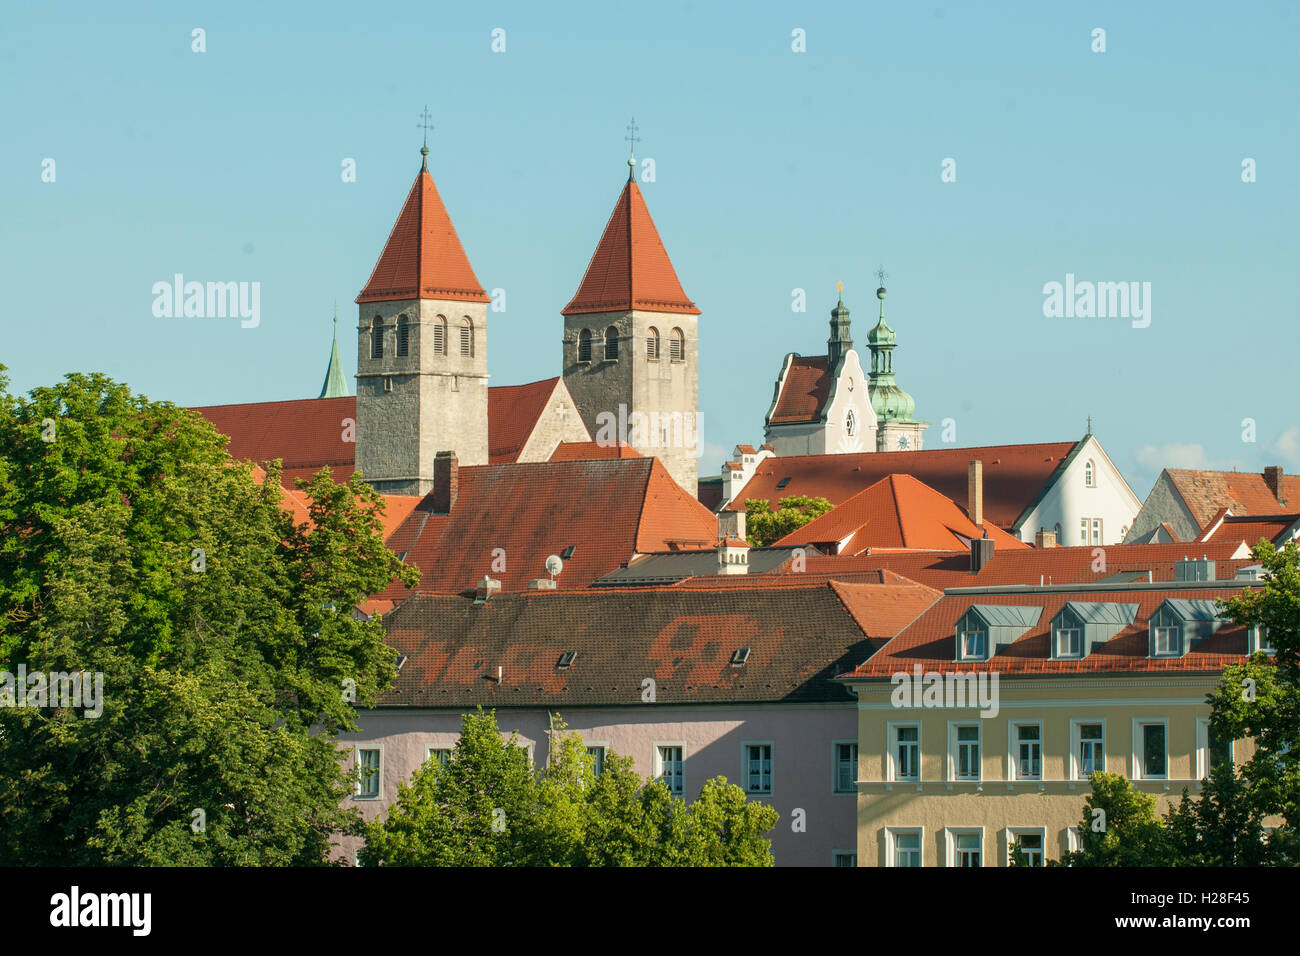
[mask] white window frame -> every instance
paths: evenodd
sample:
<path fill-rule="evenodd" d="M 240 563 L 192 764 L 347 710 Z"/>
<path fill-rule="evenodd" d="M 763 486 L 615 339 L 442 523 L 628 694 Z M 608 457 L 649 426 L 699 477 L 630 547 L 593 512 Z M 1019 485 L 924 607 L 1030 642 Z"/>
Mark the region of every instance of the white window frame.
<path fill-rule="evenodd" d="M 608 758 L 609 752 L 609 746 L 608 742 L 603 740 L 595 741 L 589 741 L 583 740 L 584 747 L 588 749 L 600 748 L 603 752 L 602 763 L 602 773 L 603 771 L 603 763 Z"/>
<path fill-rule="evenodd" d="M 1085 725 L 1099 724 L 1102 730 L 1100 754 L 1102 765 L 1101 769 L 1104 773 L 1106 766 L 1106 745 L 1107 735 L 1105 718 L 1101 717 L 1094 718 L 1071 718 L 1070 723 L 1071 744 L 1069 761 L 1070 779 L 1076 781 L 1086 781 L 1088 775 L 1084 772 L 1081 757 L 1081 746 L 1082 742 L 1081 727 Z"/>
<path fill-rule="evenodd" d="M 1044 756 L 1044 745 L 1042 720 L 1014 720 L 1008 722 L 1009 752 L 1009 758 L 1007 780 L 1042 782 L 1044 778 L 1043 770 Z M 1019 769 L 1020 749 L 1019 727 L 1035 727 L 1038 732 L 1038 764 L 1039 770 L 1036 775 L 1022 776 Z"/>
<path fill-rule="evenodd" d="M 432 759 L 436 753 L 445 752 L 448 754 L 448 760 L 450 760 L 451 755 L 454 751 L 454 745 L 448 746 L 430 746 L 426 748 L 426 754 L 425 763 Z"/>
<path fill-rule="evenodd" d="M 1084 475 L 1084 483 L 1085 487 L 1090 488 L 1096 487 L 1096 480 L 1095 465 L 1093 460 L 1089 460 L 1085 462 Z"/>
<path fill-rule="evenodd" d="M 1151 625 L 1150 658 L 1176 658 L 1182 656 L 1183 640 L 1182 628 L 1178 625 Z M 1161 632 L 1169 632 L 1174 631 L 1176 635 L 1175 647 L 1173 651 L 1161 652 L 1159 648 L 1159 640 Z"/>
<path fill-rule="evenodd" d="M 831 758 L 832 784 L 831 791 L 833 795 L 851 795 L 856 796 L 858 792 L 858 783 L 860 772 L 860 751 L 858 739 L 838 739 L 831 741 Z M 851 745 L 853 749 L 853 777 L 851 789 L 841 789 L 839 774 L 840 765 L 839 756 L 839 749 L 840 745 Z"/>
<path fill-rule="evenodd" d="M 897 868 L 896 858 L 897 850 L 896 840 L 899 835 L 906 834 L 915 834 L 917 838 L 920 866 L 924 867 L 925 827 L 884 827 L 885 843 L 885 866 L 891 868 Z"/>
<path fill-rule="evenodd" d="M 847 856 L 851 856 L 853 859 L 852 867 L 857 867 L 857 850 L 851 850 L 837 849 L 832 851 L 831 858 L 831 867 L 837 867 L 837 858 L 842 855 Z"/>
<path fill-rule="evenodd" d="M 1211 758 L 1209 739 L 1210 717 L 1198 717 L 1196 721 L 1196 778 L 1198 782 L 1209 778 Z M 1230 741 L 1228 745 L 1228 755 L 1235 765 L 1235 741 Z"/>
<path fill-rule="evenodd" d="M 957 836 L 976 834 L 979 840 L 980 867 L 987 866 L 987 858 L 984 837 L 984 827 L 944 827 L 945 867 L 958 867 L 957 842 Z"/>
<path fill-rule="evenodd" d="M 1131 765 L 1132 777 L 1133 781 L 1150 780 L 1169 780 L 1170 760 L 1168 718 L 1136 718 L 1132 719 L 1133 729 L 1133 749 Z M 1145 753 L 1143 727 L 1151 725 L 1162 725 L 1164 729 L 1165 753 L 1164 757 L 1165 773 L 1161 775 L 1148 775 L 1142 772 Z"/>
<path fill-rule="evenodd" d="M 982 723 L 965 720 L 948 722 L 948 768 L 947 778 L 949 782 L 971 783 L 982 784 L 984 779 L 982 773 L 982 769 L 985 756 L 983 742 Z M 979 775 L 975 777 L 963 776 L 958 775 L 959 762 L 958 727 L 975 726 L 978 731 L 977 743 L 979 751 Z"/>
<path fill-rule="evenodd" d="M 1017 826 L 1007 828 L 1005 840 L 1005 865 L 1010 866 L 1012 862 L 1011 849 L 1012 843 L 1021 836 L 1031 835 L 1039 837 L 1040 841 L 1039 855 L 1041 861 L 1039 867 L 1045 867 L 1047 863 L 1046 848 L 1047 850 L 1046 827 L 1029 827 Z"/>
<path fill-rule="evenodd" d="M 661 748 L 679 748 L 681 752 L 680 790 L 673 790 L 671 784 L 668 785 L 672 795 L 685 797 L 686 792 L 685 781 L 685 767 L 687 758 L 685 741 L 653 741 L 653 779 L 660 779 L 663 775 L 663 764 Z"/>
<path fill-rule="evenodd" d="M 1082 850 L 1083 844 L 1080 829 L 1076 826 L 1069 826 L 1065 830 L 1067 851 L 1072 853 Z"/>
<path fill-rule="evenodd" d="M 920 783 L 922 779 L 921 770 L 921 724 L 917 721 L 888 721 L 887 726 L 887 774 L 886 779 L 891 782 Z M 899 747 L 898 733 L 899 729 L 915 729 L 917 733 L 917 739 L 915 743 L 916 753 L 916 774 L 912 776 L 900 776 L 899 771 L 898 751 Z"/>
<path fill-rule="evenodd" d="M 773 740 L 759 740 L 755 741 L 741 741 L 741 767 L 744 791 L 746 796 L 761 797 L 771 797 L 774 791 L 774 765 L 775 749 Z M 768 790 L 754 790 L 750 788 L 749 746 L 761 747 L 765 746 L 769 748 L 768 766 Z"/>
<path fill-rule="evenodd" d="M 1249 634 L 1249 652 L 1252 653 L 1262 652 L 1270 656 L 1276 656 L 1276 648 L 1268 644 L 1265 637 L 1266 627 L 1260 624 L 1256 624 L 1251 627 Z"/>
<path fill-rule="evenodd" d="M 1058 628 L 1053 630 L 1053 659 L 1062 660 L 1077 660 L 1083 658 L 1084 634 L 1084 629 L 1078 627 Z M 1078 636 L 1078 651 L 1070 653 L 1062 653 L 1060 635 L 1069 632 Z"/>
<path fill-rule="evenodd" d="M 958 660 L 965 661 L 984 661 L 988 660 L 989 639 L 987 627 L 982 629 L 965 629 L 957 633 L 958 651 Z M 968 635 L 980 635 L 983 639 L 983 654 L 967 654 L 966 639 Z"/>
<path fill-rule="evenodd" d="M 354 748 L 354 769 L 358 774 L 354 796 L 354 800 L 365 801 L 372 801 L 383 800 L 384 750 L 382 743 L 362 747 L 358 743 Z M 361 764 L 360 753 L 364 751 L 378 751 L 378 762 L 374 779 L 376 791 L 374 795 L 363 794 L 363 781 L 360 776 Z"/>

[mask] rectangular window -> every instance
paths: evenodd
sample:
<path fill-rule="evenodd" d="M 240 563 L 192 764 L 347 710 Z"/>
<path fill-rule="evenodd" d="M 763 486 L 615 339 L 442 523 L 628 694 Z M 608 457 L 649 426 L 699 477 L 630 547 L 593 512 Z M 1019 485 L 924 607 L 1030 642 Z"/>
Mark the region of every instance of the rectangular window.
<path fill-rule="evenodd" d="M 857 867 L 857 857 L 856 852 L 848 851 L 834 851 L 833 858 L 833 865 L 836 867 Z"/>
<path fill-rule="evenodd" d="M 1077 763 L 1076 774 L 1079 779 L 1085 779 L 1092 773 L 1105 771 L 1104 740 L 1104 732 L 1102 723 L 1082 723 L 1077 725 L 1078 740 L 1077 747 Z"/>
<path fill-rule="evenodd" d="M 1141 778 L 1154 779 L 1167 777 L 1166 724 L 1162 723 L 1142 723 L 1138 725 L 1140 749 L 1139 774 Z"/>
<path fill-rule="evenodd" d="M 606 748 L 603 746 L 590 746 L 586 748 L 588 755 L 592 756 L 593 760 L 593 773 L 595 777 L 599 777 L 603 772 Z"/>
<path fill-rule="evenodd" d="M 955 727 L 956 747 L 956 779 L 977 780 L 981 779 L 982 771 L 980 752 L 980 741 L 981 729 L 979 725 L 960 725 Z"/>
<path fill-rule="evenodd" d="M 753 795 L 770 795 L 772 791 L 772 744 L 746 744 L 744 747 L 745 755 L 746 793 Z"/>
<path fill-rule="evenodd" d="M 893 749 L 895 758 L 894 771 L 894 779 L 906 781 L 920 781 L 919 726 L 900 726 L 894 728 L 895 740 Z"/>
<path fill-rule="evenodd" d="M 1031 867 L 1044 867 L 1044 841 L 1042 831 L 1038 830 L 1019 830 L 1010 832 L 1011 842 L 1017 844 L 1021 861 Z"/>
<path fill-rule="evenodd" d="M 1078 658 L 1082 656 L 1082 630 L 1075 628 L 1059 628 L 1056 632 L 1056 658 Z"/>
<path fill-rule="evenodd" d="M 376 749 L 357 749 L 357 767 L 359 776 L 357 786 L 356 796 L 360 799 L 377 799 L 380 794 L 380 769 L 381 765 L 380 750 Z"/>
<path fill-rule="evenodd" d="M 1094 518 L 1091 525 L 1092 533 L 1091 543 L 1095 545 L 1102 545 L 1102 519 L 1098 518 Z"/>
<path fill-rule="evenodd" d="M 1176 626 L 1158 626 L 1153 628 L 1153 656 L 1179 656 L 1181 652 L 1180 629 Z"/>
<path fill-rule="evenodd" d="M 922 832 L 917 829 L 893 829 L 888 832 L 890 846 L 888 850 L 889 854 L 889 865 L 896 867 L 922 867 Z"/>
<path fill-rule="evenodd" d="M 682 746 L 657 746 L 657 777 L 666 783 L 671 793 L 676 796 L 684 796 L 684 771 L 683 750 Z"/>
<path fill-rule="evenodd" d="M 961 632 L 961 658 L 965 660 L 984 660 L 987 655 L 987 633 L 982 630 L 971 630 Z"/>
<path fill-rule="evenodd" d="M 958 867 L 982 867 L 982 834 L 978 832 L 957 832 L 952 834 L 953 848 L 954 853 L 953 864 Z"/>
<path fill-rule="evenodd" d="M 1036 724 L 1015 725 L 1016 758 L 1014 767 L 1016 779 L 1029 780 L 1041 779 L 1042 774 L 1041 755 L 1041 727 Z"/>
<path fill-rule="evenodd" d="M 1081 518 L 1080 534 L 1079 545 L 1087 545 L 1089 541 L 1090 523 L 1090 519 L 1086 518 Z"/>
<path fill-rule="evenodd" d="M 836 793 L 857 793 L 858 747 L 857 743 L 839 742 L 834 745 L 835 769 L 835 785 L 834 789 Z"/>
<path fill-rule="evenodd" d="M 426 759 L 436 759 L 440 768 L 445 769 L 448 767 L 452 752 L 452 748 L 429 748 Z"/>
<path fill-rule="evenodd" d="M 1201 717 L 1197 722 L 1197 778 L 1203 780 L 1210 778 L 1215 766 L 1233 760 L 1233 750 L 1232 741 L 1225 741 L 1212 731 L 1210 719 Z"/>

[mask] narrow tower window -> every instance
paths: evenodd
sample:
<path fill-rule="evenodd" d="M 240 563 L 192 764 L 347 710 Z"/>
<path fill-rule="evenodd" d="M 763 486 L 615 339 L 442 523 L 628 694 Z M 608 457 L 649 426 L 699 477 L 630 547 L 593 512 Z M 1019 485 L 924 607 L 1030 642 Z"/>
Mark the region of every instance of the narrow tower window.
<path fill-rule="evenodd" d="M 670 360 L 676 362 L 684 361 L 684 337 L 681 328 L 674 328 L 671 333 L 670 338 Z"/>
<path fill-rule="evenodd" d="M 592 351 L 592 336 L 590 330 L 584 329 L 580 331 L 578 339 L 578 349 L 577 360 L 580 362 L 590 362 Z"/>
<path fill-rule="evenodd" d="M 1090 460 L 1086 462 L 1085 469 L 1085 487 L 1095 487 L 1095 475 L 1094 462 Z"/>
<path fill-rule="evenodd" d="M 647 358 L 650 360 L 658 360 L 659 356 L 659 331 L 655 328 L 650 326 L 647 336 Z"/>
<path fill-rule="evenodd" d="M 405 314 L 399 317 L 397 324 L 397 356 L 407 356 L 409 353 L 409 318 Z"/>
<path fill-rule="evenodd" d="M 435 319 L 433 327 L 433 350 L 435 354 L 444 355 L 447 353 L 447 343 L 446 339 L 447 331 L 447 319 L 443 316 L 439 315 Z"/>
<path fill-rule="evenodd" d="M 383 357 L 383 342 L 384 336 L 383 321 L 380 316 L 375 316 L 372 323 L 371 338 L 371 358 L 378 358 Z"/>
<path fill-rule="evenodd" d="M 606 361 L 613 361 L 618 359 L 618 330 L 613 326 L 609 326 L 605 332 L 604 347 L 604 357 Z"/>
<path fill-rule="evenodd" d="M 460 330 L 460 354 L 463 356 L 473 356 L 473 328 L 471 320 L 467 317 L 462 319 Z"/>

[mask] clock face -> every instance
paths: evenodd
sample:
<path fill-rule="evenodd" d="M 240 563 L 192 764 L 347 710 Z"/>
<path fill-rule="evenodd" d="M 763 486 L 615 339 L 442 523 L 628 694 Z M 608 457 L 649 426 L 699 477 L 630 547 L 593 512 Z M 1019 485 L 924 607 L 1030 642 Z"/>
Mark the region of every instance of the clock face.
<path fill-rule="evenodd" d="M 909 446 L 909 441 L 907 435 L 900 435 L 898 439 L 898 448 L 901 450 L 906 450 Z"/>

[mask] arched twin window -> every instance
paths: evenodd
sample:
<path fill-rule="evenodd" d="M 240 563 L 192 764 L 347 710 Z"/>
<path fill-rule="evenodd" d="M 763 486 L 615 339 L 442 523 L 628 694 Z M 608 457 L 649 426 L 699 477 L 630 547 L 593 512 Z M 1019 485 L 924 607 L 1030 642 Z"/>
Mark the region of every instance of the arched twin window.
<path fill-rule="evenodd" d="M 684 337 L 681 328 L 674 328 L 670 334 L 670 360 L 674 362 L 679 362 L 684 361 Z"/>
<path fill-rule="evenodd" d="M 472 322 L 468 317 L 464 317 L 461 321 L 460 332 L 460 354 L 463 356 L 472 356 L 474 345 L 474 332 Z"/>
<path fill-rule="evenodd" d="M 617 327 L 611 326 L 606 329 L 604 339 L 604 359 L 607 361 L 614 361 L 618 359 L 618 332 Z"/>
<path fill-rule="evenodd" d="M 383 357 L 384 333 L 383 321 L 381 316 L 376 315 L 372 321 L 370 354 L 372 358 L 378 358 Z"/>
<path fill-rule="evenodd" d="M 592 357 L 592 335 L 589 329 L 582 329 L 579 334 L 578 338 L 577 359 L 580 362 L 590 362 Z"/>
<path fill-rule="evenodd" d="M 407 315 L 403 314 L 398 318 L 397 325 L 397 335 L 396 354 L 400 357 L 409 355 L 409 319 Z"/>
<path fill-rule="evenodd" d="M 660 352 L 659 333 L 655 327 L 649 327 L 647 335 L 647 350 L 646 354 L 648 359 L 653 361 L 658 360 Z"/>
<path fill-rule="evenodd" d="M 447 352 L 447 321 L 444 316 L 439 315 L 435 317 L 433 328 L 433 350 L 436 355 L 445 355 Z"/>

